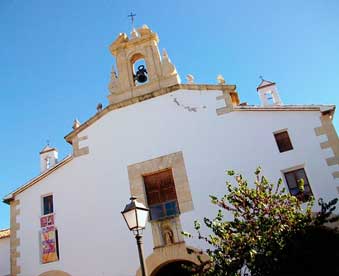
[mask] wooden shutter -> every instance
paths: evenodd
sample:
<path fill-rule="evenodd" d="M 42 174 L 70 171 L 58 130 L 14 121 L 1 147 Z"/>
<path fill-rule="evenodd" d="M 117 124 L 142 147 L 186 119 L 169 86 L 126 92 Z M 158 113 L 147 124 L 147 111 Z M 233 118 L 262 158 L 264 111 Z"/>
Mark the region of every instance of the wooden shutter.
<path fill-rule="evenodd" d="M 172 173 L 172 170 L 168 169 L 168 170 L 145 176 L 144 177 L 144 181 L 145 185 L 148 204 L 149 205 L 159 204 L 168 201 L 177 199 L 174 181 Z"/>
<path fill-rule="evenodd" d="M 294 149 L 293 148 L 291 141 L 289 137 L 289 135 L 287 131 L 285 131 L 278 133 L 274 134 L 277 144 L 278 147 L 280 152 L 284 152 L 290 150 Z"/>

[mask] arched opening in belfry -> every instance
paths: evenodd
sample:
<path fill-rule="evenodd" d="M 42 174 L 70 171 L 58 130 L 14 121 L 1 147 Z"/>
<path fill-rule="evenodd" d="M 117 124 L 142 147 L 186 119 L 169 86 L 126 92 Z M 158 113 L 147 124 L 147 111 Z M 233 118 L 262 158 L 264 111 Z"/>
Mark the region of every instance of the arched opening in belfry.
<path fill-rule="evenodd" d="M 143 55 L 139 53 L 133 55 L 130 61 L 132 69 L 133 79 L 135 87 L 136 86 L 142 85 L 148 82 L 149 80 L 148 76 L 147 65 Z"/>
<path fill-rule="evenodd" d="M 187 276 L 192 275 L 192 274 L 189 269 L 190 266 L 194 265 L 192 262 L 183 260 L 177 260 L 179 261 L 175 261 L 164 264 L 160 266 L 154 271 L 152 272 L 151 276 L 174 276 L 172 275 L 179 276 Z"/>
<path fill-rule="evenodd" d="M 269 105 L 271 105 L 275 104 L 272 92 L 266 92 L 265 95 L 267 101 Z"/>

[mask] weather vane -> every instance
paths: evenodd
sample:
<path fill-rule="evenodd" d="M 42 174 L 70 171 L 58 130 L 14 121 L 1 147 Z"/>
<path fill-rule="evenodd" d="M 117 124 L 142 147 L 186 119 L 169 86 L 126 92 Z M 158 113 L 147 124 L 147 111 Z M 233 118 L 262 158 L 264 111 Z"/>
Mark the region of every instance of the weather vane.
<path fill-rule="evenodd" d="M 264 80 L 262 75 L 261 75 L 259 77 L 263 82 Z"/>
<path fill-rule="evenodd" d="M 132 27 L 134 30 L 134 18 L 136 15 L 136 14 L 131 12 L 131 13 L 127 16 L 131 18 Z"/>

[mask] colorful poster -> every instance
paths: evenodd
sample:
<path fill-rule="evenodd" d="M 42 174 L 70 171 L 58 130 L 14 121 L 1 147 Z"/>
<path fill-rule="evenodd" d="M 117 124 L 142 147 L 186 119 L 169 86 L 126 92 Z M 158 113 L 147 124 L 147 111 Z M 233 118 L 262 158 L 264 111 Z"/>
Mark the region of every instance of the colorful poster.
<path fill-rule="evenodd" d="M 42 228 L 41 235 L 41 251 L 42 251 L 41 255 L 42 259 L 42 263 L 46 263 L 53 262 L 58 260 L 57 247 L 57 243 L 56 230 L 54 226 L 50 226 Z"/>
<path fill-rule="evenodd" d="M 45 227 L 54 225 L 54 214 L 51 214 L 43 216 L 40 218 L 40 223 L 42 228 Z"/>

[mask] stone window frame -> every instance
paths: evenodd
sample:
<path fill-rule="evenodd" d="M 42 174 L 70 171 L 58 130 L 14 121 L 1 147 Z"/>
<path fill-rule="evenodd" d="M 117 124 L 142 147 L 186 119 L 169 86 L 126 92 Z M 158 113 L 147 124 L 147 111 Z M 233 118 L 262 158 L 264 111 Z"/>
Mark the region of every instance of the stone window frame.
<path fill-rule="evenodd" d="M 143 203 L 147 206 L 147 199 L 143 176 L 149 174 L 155 173 L 162 170 L 167 169 L 172 169 L 173 176 L 175 185 L 180 212 L 181 214 L 190 211 L 194 209 L 192 197 L 188 179 L 182 151 L 181 151 L 161 156 L 156 158 L 141 162 L 133 164 L 128 166 L 128 174 L 130 186 L 130 191 L 131 195 L 137 197 L 139 201 Z"/>

